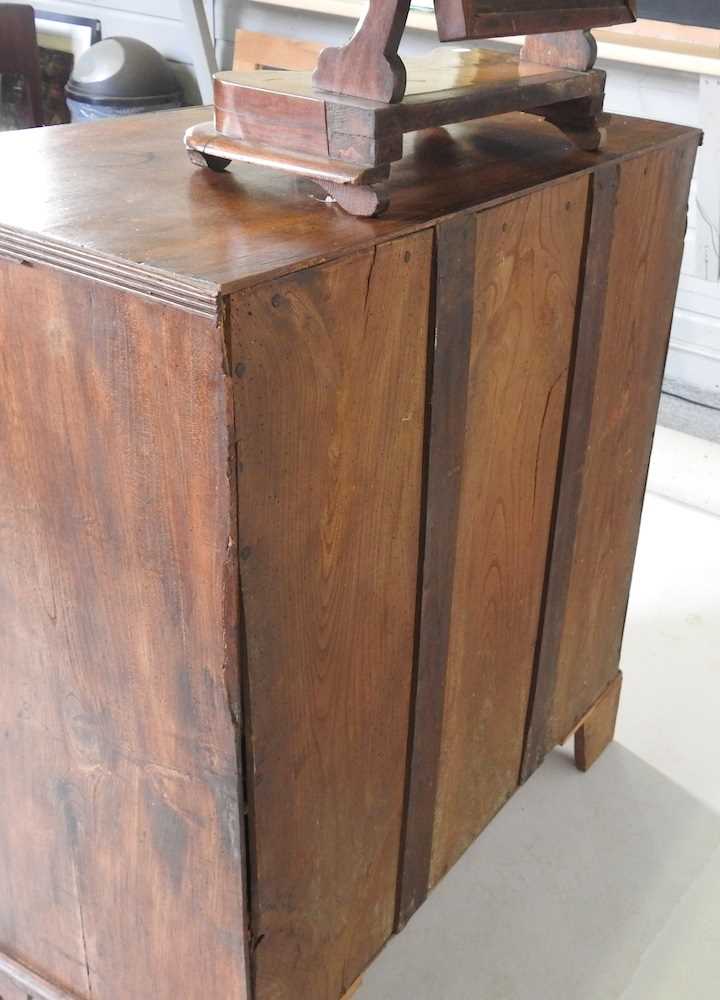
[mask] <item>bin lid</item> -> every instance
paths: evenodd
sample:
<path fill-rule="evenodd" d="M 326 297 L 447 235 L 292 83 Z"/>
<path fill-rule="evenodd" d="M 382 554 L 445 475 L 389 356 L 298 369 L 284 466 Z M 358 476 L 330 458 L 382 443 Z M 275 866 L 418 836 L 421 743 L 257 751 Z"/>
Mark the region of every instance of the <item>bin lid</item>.
<path fill-rule="evenodd" d="M 72 99 L 94 103 L 125 105 L 163 103 L 179 96 L 180 91 L 177 80 L 167 61 L 156 49 L 138 39 L 118 36 L 105 39 L 93 45 L 79 57 L 66 87 L 67 94 Z"/>

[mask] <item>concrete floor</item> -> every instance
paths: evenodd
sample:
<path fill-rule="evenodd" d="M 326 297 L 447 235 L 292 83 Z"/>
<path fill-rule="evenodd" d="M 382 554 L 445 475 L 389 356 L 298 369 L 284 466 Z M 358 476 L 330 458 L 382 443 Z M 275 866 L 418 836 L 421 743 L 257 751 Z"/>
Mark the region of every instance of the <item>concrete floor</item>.
<path fill-rule="evenodd" d="M 575 771 L 568 748 L 556 751 L 510 802 L 437 889 L 401 935 L 393 939 L 366 974 L 356 1000 L 720 1000 L 720 446 L 660 427 L 657 435 L 623 653 L 625 683 L 616 741 L 586 776 Z"/>

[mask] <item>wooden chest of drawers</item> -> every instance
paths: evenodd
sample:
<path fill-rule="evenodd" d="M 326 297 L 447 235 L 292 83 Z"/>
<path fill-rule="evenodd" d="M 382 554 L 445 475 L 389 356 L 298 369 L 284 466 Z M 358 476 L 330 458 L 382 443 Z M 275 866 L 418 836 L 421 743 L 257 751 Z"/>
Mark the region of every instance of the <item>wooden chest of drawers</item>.
<path fill-rule="evenodd" d="M 0 139 L 0 630 L 2 653 L 0 712 L 0 995 L 6 1000 L 337 1000 L 546 754 L 578 727 L 578 763 L 587 767 L 611 737 L 619 689 L 619 652 L 656 410 L 683 244 L 689 185 L 698 139 L 693 130 L 626 119 L 612 119 L 605 153 L 581 154 L 543 122 L 517 115 L 415 136 L 394 175 L 392 209 L 379 221 L 352 219 L 293 180 L 249 166 L 220 176 L 191 169 L 179 140 L 201 109 L 29 133 Z"/>

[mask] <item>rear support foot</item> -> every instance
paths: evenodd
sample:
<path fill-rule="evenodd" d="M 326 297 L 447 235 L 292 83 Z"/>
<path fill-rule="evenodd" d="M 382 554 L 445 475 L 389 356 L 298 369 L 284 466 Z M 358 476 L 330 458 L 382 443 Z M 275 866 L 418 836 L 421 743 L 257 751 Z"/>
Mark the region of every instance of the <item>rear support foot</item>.
<path fill-rule="evenodd" d="M 580 149 L 589 152 L 594 152 L 603 148 L 606 140 L 606 130 L 603 125 L 602 101 L 595 98 L 583 98 L 552 105 L 545 108 L 534 109 L 531 113 L 543 118 L 561 131 Z"/>
<path fill-rule="evenodd" d="M 609 744 L 613 741 L 622 683 L 622 674 L 618 673 L 598 699 L 576 729 L 574 734 L 575 764 L 578 769 L 585 772 L 592 766 Z"/>

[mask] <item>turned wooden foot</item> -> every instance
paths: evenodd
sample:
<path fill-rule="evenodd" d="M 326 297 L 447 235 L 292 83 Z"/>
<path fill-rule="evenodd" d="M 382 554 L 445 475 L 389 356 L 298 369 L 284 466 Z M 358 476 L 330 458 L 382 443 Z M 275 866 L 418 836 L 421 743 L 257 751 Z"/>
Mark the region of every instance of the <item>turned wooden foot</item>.
<path fill-rule="evenodd" d="M 613 741 L 623 675 L 619 672 L 584 718 L 574 734 L 575 762 L 578 769 L 585 772 L 592 766 L 609 744 Z"/>
<path fill-rule="evenodd" d="M 387 208 L 389 204 L 389 196 L 383 185 L 361 185 L 341 184 L 326 180 L 314 179 L 314 183 L 321 187 L 342 208 L 350 214 L 363 217 L 373 217 L 382 214 Z"/>
<path fill-rule="evenodd" d="M 189 148 L 187 151 L 190 161 L 195 165 L 200 167 L 207 168 L 215 172 L 221 172 L 225 170 L 231 161 L 230 159 L 205 153 L 198 149 Z"/>

